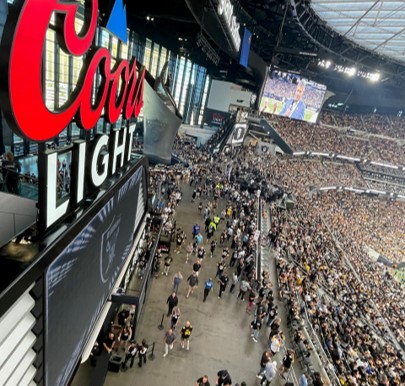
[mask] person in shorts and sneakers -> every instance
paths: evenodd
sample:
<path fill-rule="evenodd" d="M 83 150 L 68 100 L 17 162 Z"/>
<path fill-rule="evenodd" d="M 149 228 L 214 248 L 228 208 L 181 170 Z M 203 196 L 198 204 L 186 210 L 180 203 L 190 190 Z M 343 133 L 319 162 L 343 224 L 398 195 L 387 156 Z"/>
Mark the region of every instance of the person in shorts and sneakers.
<path fill-rule="evenodd" d="M 190 323 L 191 322 L 187 321 L 181 330 L 181 348 L 182 346 L 183 350 L 186 345 L 186 349 L 189 350 L 189 339 L 191 335 L 193 328 Z"/>
<path fill-rule="evenodd" d="M 194 271 L 188 278 L 187 281 L 189 284 L 189 288 L 186 297 L 187 298 L 193 293 L 194 289 L 198 287 L 198 283 L 199 283 L 198 277 Z"/>

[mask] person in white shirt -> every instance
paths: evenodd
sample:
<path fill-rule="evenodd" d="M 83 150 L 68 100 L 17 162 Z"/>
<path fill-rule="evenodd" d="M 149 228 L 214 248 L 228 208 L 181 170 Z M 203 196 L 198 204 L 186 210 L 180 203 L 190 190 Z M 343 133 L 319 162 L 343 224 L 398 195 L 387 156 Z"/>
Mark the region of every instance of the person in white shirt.
<path fill-rule="evenodd" d="M 269 386 L 271 382 L 275 377 L 277 372 L 276 373 L 277 366 L 277 362 L 275 361 L 270 361 L 266 363 L 265 369 L 263 375 L 264 375 L 260 383 L 263 386 Z"/>

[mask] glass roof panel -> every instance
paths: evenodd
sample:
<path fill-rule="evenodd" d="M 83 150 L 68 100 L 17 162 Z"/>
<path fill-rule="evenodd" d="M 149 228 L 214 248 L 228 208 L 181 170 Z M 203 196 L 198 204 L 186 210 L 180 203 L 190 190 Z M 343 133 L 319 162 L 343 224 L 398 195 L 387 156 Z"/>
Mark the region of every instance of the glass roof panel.
<path fill-rule="evenodd" d="M 311 6 L 321 19 L 325 21 L 328 26 L 347 38 L 367 49 L 395 59 L 405 63 L 405 1 L 401 0 L 378 0 L 374 1 L 364 0 L 311 0 Z"/>

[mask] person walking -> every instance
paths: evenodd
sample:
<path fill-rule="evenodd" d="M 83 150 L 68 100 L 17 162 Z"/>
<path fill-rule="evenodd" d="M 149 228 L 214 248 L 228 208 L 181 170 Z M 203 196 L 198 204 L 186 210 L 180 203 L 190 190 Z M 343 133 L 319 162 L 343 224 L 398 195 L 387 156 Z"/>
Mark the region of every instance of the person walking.
<path fill-rule="evenodd" d="M 272 337 L 278 334 L 279 334 L 280 330 L 281 322 L 281 318 L 276 318 L 274 322 L 271 325 L 271 330 L 269 335 L 269 339 L 272 339 Z"/>
<path fill-rule="evenodd" d="M 308 381 L 305 375 L 306 374 L 302 374 L 299 379 L 299 386 L 308 386 Z"/>
<path fill-rule="evenodd" d="M 179 307 L 175 306 L 177 307 L 174 307 L 171 315 L 171 328 L 174 330 L 177 325 L 181 315 Z"/>
<path fill-rule="evenodd" d="M 195 272 L 198 277 L 199 273 L 199 272 L 201 268 L 201 260 L 197 259 L 195 263 L 193 265 L 193 272 Z"/>
<path fill-rule="evenodd" d="M 186 250 L 186 260 L 185 262 L 187 265 L 188 261 L 188 260 L 191 254 L 193 253 L 194 249 L 193 241 L 190 241 L 190 242 L 187 247 Z"/>
<path fill-rule="evenodd" d="M 198 379 L 197 380 L 195 386 L 210 386 L 209 379 L 208 381 L 208 377 L 209 376 L 205 375 L 203 376 Z"/>
<path fill-rule="evenodd" d="M 169 255 L 165 257 L 164 262 L 164 268 L 162 272 L 162 275 L 164 275 L 168 276 L 168 274 L 171 264 L 173 260 L 173 258 Z"/>
<path fill-rule="evenodd" d="M 222 260 L 218 263 L 217 264 L 217 271 L 215 277 L 215 278 L 217 277 L 221 277 L 223 275 L 225 268 L 225 263 L 224 259 L 220 259 Z"/>
<path fill-rule="evenodd" d="M 216 382 L 216 386 L 231 386 L 232 384 L 232 380 L 229 372 L 225 369 L 223 370 L 218 371 L 217 376 Z"/>
<path fill-rule="evenodd" d="M 277 362 L 275 361 L 270 361 L 266 363 L 265 369 L 263 375 L 264 375 L 260 383 L 261 386 L 269 386 L 273 379 L 275 378 L 276 374 Z"/>
<path fill-rule="evenodd" d="M 176 247 L 174 251 L 175 253 L 179 254 L 181 250 L 182 245 L 184 241 L 186 238 L 186 234 L 180 229 L 177 230 L 176 239 Z"/>
<path fill-rule="evenodd" d="M 278 313 L 278 307 L 279 306 L 275 305 L 274 306 L 268 309 L 268 316 L 266 324 L 267 328 L 268 327 L 272 326 L 273 322 L 276 320 Z"/>
<path fill-rule="evenodd" d="M 197 247 L 201 246 L 203 242 L 203 235 L 202 237 L 201 233 L 198 233 L 195 237 L 195 242 L 196 240 Z"/>
<path fill-rule="evenodd" d="M 223 273 L 219 278 L 219 282 L 220 288 L 218 297 L 219 299 L 222 297 L 222 293 L 226 290 L 227 283 L 228 285 L 229 278 L 226 273 Z"/>
<path fill-rule="evenodd" d="M 193 225 L 192 232 L 192 237 L 195 238 L 200 232 L 200 228 L 201 230 L 200 224 L 197 223 Z"/>
<path fill-rule="evenodd" d="M 169 329 L 166 333 L 164 339 L 165 347 L 165 351 L 163 355 L 163 357 L 166 357 L 168 355 L 169 351 L 169 349 L 172 350 L 174 346 L 174 344 L 176 340 L 176 335 L 173 329 Z"/>
<path fill-rule="evenodd" d="M 240 298 L 243 302 L 244 301 L 244 297 L 249 288 L 250 289 L 251 289 L 250 285 L 246 280 L 242 280 L 240 284 L 240 290 L 238 296 L 238 301 Z"/>
<path fill-rule="evenodd" d="M 2 163 L 2 171 L 3 179 L 6 183 L 7 189 L 9 193 L 19 194 L 19 184 L 21 169 L 21 165 L 18 161 L 14 159 L 13 153 L 7 151 L 6 155 L 6 159 Z"/>
<path fill-rule="evenodd" d="M 182 346 L 183 350 L 186 345 L 186 349 L 189 350 L 189 345 L 190 339 L 191 333 L 192 335 L 193 328 L 189 321 L 186 321 L 185 326 L 182 327 L 181 332 L 181 348 Z"/>
<path fill-rule="evenodd" d="M 204 295 L 203 302 L 205 302 L 207 298 L 209 293 L 212 289 L 213 287 L 213 283 L 212 278 L 209 278 L 209 279 L 205 281 L 204 288 Z"/>
<path fill-rule="evenodd" d="M 139 361 L 138 365 L 141 369 L 142 365 L 142 361 L 145 365 L 147 360 L 146 356 L 149 345 L 147 344 L 145 339 L 144 338 L 139 346 L 138 344 L 138 353 Z"/>
<path fill-rule="evenodd" d="M 232 283 L 230 287 L 230 291 L 228 292 L 233 293 L 235 287 L 238 282 L 238 280 L 239 280 L 237 275 L 236 272 L 233 272 L 232 275 Z"/>
<path fill-rule="evenodd" d="M 179 271 L 174 274 L 172 282 L 173 286 L 173 293 L 174 291 L 177 295 L 179 287 L 183 279 L 183 277 L 180 271 Z"/>
<path fill-rule="evenodd" d="M 254 306 L 254 301 L 256 297 L 256 296 L 255 292 L 251 289 L 249 295 L 248 301 L 248 305 L 246 307 L 246 311 L 249 315 L 250 314 Z"/>
<path fill-rule="evenodd" d="M 211 254 L 211 258 L 213 258 L 217 243 L 217 242 L 214 238 L 211 242 L 210 248 Z"/>
<path fill-rule="evenodd" d="M 168 298 L 166 303 L 168 304 L 168 308 L 167 317 L 168 317 L 172 314 L 173 308 L 177 306 L 178 304 L 178 298 L 176 294 L 176 292 L 173 292 Z"/>
<path fill-rule="evenodd" d="M 252 330 L 251 336 L 254 342 L 257 343 L 258 336 L 261 328 L 262 328 L 262 321 L 259 315 L 256 315 L 255 319 L 251 322 L 251 326 Z"/>
<path fill-rule="evenodd" d="M 194 289 L 198 287 L 199 280 L 197 275 L 196 272 L 194 272 L 188 277 L 187 282 L 189 283 L 189 287 L 188 292 L 186 296 L 186 298 L 190 298 L 188 297 L 193 293 Z"/>
<path fill-rule="evenodd" d="M 124 362 L 122 366 L 123 368 L 127 368 L 127 362 L 130 361 L 130 368 L 132 368 L 134 363 L 134 360 L 138 352 L 138 345 L 136 341 L 132 341 L 128 347 L 127 346 L 126 354 Z"/>
<path fill-rule="evenodd" d="M 272 356 L 272 354 L 270 350 L 267 350 L 263 352 L 260 362 L 260 367 L 259 371 L 256 375 L 257 378 L 262 379 L 265 371 L 265 367 L 267 363 L 271 360 Z"/>
<path fill-rule="evenodd" d="M 278 353 L 283 345 L 283 340 L 280 333 L 272 337 L 270 341 L 269 342 L 269 346 L 271 350 L 273 357 L 278 354 Z"/>
<path fill-rule="evenodd" d="M 280 368 L 280 375 L 283 379 L 288 380 L 288 379 L 292 365 L 294 362 L 295 357 L 295 353 L 293 349 L 288 349 L 286 354 L 282 361 L 282 364 Z"/>

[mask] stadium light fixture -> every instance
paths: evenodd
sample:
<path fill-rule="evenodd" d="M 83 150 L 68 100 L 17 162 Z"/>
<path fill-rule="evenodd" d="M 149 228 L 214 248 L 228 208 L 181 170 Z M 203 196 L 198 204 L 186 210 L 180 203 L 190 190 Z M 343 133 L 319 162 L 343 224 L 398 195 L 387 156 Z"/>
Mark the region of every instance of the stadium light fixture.
<path fill-rule="evenodd" d="M 378 73 L 371 73 L 370 76 L 370 81 L 373 82 L 378 82 L 380 80 L 381 76 L 381 74 L 377 72 Z"/>
<path fill-rule="evenodd" d="M 357 71 L 355 67 L 350 67 L 348 68 L 347 69 L 347 75 L 351 77 L 355 75 Z"/>

